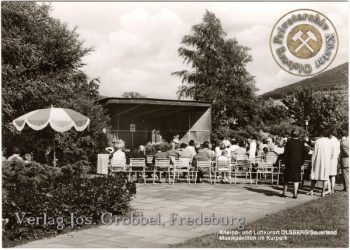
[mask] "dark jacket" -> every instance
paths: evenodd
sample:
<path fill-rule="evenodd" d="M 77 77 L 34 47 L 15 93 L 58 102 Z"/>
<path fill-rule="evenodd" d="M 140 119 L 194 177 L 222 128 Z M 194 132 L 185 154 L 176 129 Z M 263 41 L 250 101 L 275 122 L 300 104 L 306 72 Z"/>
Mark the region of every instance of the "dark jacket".
<path fill-rule="evenodd" d="M 104 133 L 100 133 L 98 136 L 98 141 L 97 139 L 98 147 L 98 151 L 100 152 L 104 152 L 106 147 L 108 147 L 108 138 L 106 134 Z"/>
<path fill-rule="evenodd" d="M 291 138 L 287 143 L 285 147 L 284 156 L 284 161 L 287 166 L 289 165 L 293 165 L 302 166 L 306 158 L 307 152 L 306 153 L 306 148 L 301 140 L 295 138 Z"/>

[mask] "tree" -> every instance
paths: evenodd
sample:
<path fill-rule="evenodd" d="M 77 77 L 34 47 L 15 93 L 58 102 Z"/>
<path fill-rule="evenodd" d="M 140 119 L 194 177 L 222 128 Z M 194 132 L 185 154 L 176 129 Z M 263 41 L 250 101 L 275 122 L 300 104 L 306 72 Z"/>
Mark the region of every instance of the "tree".
<path fill-rule="evenodd" d="M 75 29 L 70 30 L 58 20 L 50 17 L 50 5 L 31 2 L 2 2 L 2 17 L 1 21 L 2 29 L 2 97 L 3 113 L 2 120 L 3 142 L 4 146 L 10 149 L 15 145 L 27 152 L 39 150 L 44 150 L 47 146 L 52 144 L 52 139 L 55 134 L 50 128 L 40 131 L 34 131 L 30 129 L 25 129 L 19 134 L 12 125 L 12 120 L 35 109 L 47 108 L 53 105 L 57 107 L 71 108 L 88 116 L 91 121 L 90 127 L 85 131 L 81 133 L 70 131 L 64 134 L 57 135 L 58 148 L 60 148 L 65 152 L 74 144 L 74 153 L 77 157 L 81 153 L 86 158 L 90 157 L 90 152 L 94 150 L 94 138 L 99 129 L 103 126 L 108 126 L 110 120 L 103 108 L 97 104 L 99 80 L 95 79 L 89 81 L 85 73 L 81 70 L 83 57 L 93 50 L 89 48 L 84 48 Z"/>
<path fill-rule="evenodd" d="M 238 129 L 246 127 L 247 125 L 256 126 L 258 123 L 258 115 L 256 111 L 255 79 L 246 71 L 246 66 L 253 58 L 248 54 L 249 48 L 241 45 L 234 39 L 226 39 L 226 34 L 223 29 L 220 21 L 213 13 L 206 11 L 202 23 L 192 26 L 192 35 L 185 35 L 182 40 L 182 46 L 178 49 L 179 55 L 184 58 L 184 62 L 188 64 L 190 69 L 173 72 L 172 74 L 181 78 L 183 84 L 178 88 L 178 98 L 189 97 L 195 100 L 212 101 L 213 140 Z"/>
<path fill-rule="evenodd" d="M 299 89 L 294 93 L 284 98 L 283 102 L 287 107 L 290 114 L 295 119 L 295 124 L 301 127 L 305 127 L 306 120 L 308 120 L 308 130 L 311 135 L 318 136 L 321 129 L 324 128 L 334 128 L 338 130 L 347 129 L 348 127 L 348 111 L 347 92 L 339 91 L 330 91 L 328 92 L 320 90 L 317 91 L 311 88 L 307 89 Z"/>
<path fill-rule="evenodd" d="M 122 97 L 127 98 L 146 98 L 146 96 L 139 93 L 135 91 L 131 91 L 129 92 L 124 92 L 122 95 Z"/>

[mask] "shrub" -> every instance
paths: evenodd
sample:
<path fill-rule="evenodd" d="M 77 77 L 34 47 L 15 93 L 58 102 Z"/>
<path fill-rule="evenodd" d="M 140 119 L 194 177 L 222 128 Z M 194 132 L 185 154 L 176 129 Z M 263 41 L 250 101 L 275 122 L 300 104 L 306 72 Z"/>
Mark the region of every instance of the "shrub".
<path fill-rule="evenodd" d="M 157 148 L 159 147 L 160 150 L 164 152 L 170 150 L 172 147 L 171 143 L 168 143 L 164 142 L 162 143 L 149 143 L 145 146 L 145 150 L 147 155 L 153 155 L 157 153 Z"/>
<path fill-rule="evenodd" d="M 121 174 L 116 176 L 104 176 L 93 178 L 85 178 L 87 168 L 83 162 L 67 165 L 61 168 L 57 168 L 37 163 L 26 164 L 21 161 L 13 161 L 3 164 L 3 238 L 4 242 L 27 239 L 31 239 L 45 236 L 54 235 L 71 226 L 71 213 L 75 213 L 74 218 L 80 217 L 84 219 L 87 224 L 97 224 L 101 222 L 101 215 L 107 212 L 116 215 L 120 215 L 124 214 L 129 210 L 131 201 L 136 191 L 135 183 L 129 183 L 125 175 Z M 28 217 L 43 218 L 46 214 L 47 220 L 46 225 L 42 221 L 37 224 L 31 225 L 28 223 L 19 223 L 18 217 L 24 213 Z M 57 218 L 64 220 L 60 222 L 49 223 L 51 217 L 57 221 Z M 82 225 L 73 225 L 79 227 Z"/>

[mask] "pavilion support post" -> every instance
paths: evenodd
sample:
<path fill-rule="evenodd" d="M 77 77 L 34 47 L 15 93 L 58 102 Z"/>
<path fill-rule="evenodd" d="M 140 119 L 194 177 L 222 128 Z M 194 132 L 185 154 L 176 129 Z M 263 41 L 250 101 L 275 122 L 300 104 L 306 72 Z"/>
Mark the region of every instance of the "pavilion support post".
<path fill-rule="evenodd" d="M 117 118 L 117 138 L 119 138 L 119 115 Z"/>
<path fill-rule="evenodd" d="M 189 112 L 188 126 L 188 143 L 191 139 L 190 133 L 191 127 L 191 115 Z"/>

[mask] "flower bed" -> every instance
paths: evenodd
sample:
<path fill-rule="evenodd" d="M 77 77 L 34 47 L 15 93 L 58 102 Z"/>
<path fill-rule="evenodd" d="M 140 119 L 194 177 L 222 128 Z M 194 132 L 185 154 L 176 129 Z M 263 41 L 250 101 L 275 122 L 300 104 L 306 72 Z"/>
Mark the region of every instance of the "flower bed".
<path fill-rule="evenodd" d="M 124 214 L 129 210 L 131 201 L 136 192 L 136 187 L 134 183 L 127 182 L 127 177 L 123 174 L 115 176 L 100 176 L 93 178 L 86 178 L 86 174 L 88 170 L 84 162 L 79 162 L 59 168 L 49 166 L 36 163 L 26 164 L 19 161 L 14 161 L 3 164 L 3 245 L 6 246 L 16 245 L 16 242 L 54 235 L 65 231 L 90 225 L 99 224 L 103 213 L 110 213 L 114 215 L 120 215 Z"/>
<path fill-rule="evenodd" d="M 171 143 L 168 143 L 164 142 L 162 143 L 149 143 L 145 145 L 145 150 L 147 155 L 153 155 L 157 153 L 157 149 L 158 147 L 161 151 L 165 152 L 171 149 L 172 147 Z"/>

